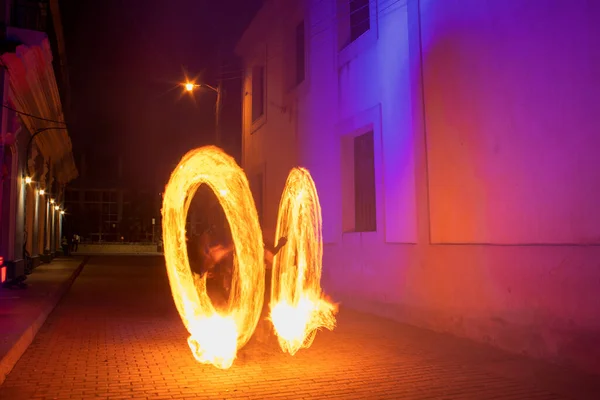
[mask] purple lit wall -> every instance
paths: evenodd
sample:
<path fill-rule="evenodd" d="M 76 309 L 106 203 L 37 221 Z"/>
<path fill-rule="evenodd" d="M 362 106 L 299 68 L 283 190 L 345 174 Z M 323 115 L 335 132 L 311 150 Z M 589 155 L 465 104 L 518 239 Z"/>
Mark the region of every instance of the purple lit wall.
<path fill-rule="evenodd" d="M 595 2 L 559 0 L 549 1 L 505 1 L 452 0 L 422 2 L 421 10 L 425 97 L 430 185 L 432 241 L 443 243 L 503 243 L 600 244 L 600 213 L 598 207 L 600 192 L 600 169 L 598 163 L 600 140 L 596 118 L 600 113 L 597 91 L 600 86 L 600 28 L 595 17 L 600 16 L 600 4 Z"/>
<path fill-rule="evenodd" d="M 271 215 L 275 214 L 284 179 L 291 160 L 309 168 L 317 184 L 322 205 L 325 239 L 323 288 L 346 306 L 483 342 L 505 349 L 600 372 L 600 268 L 600 157 L 600 135 L 598 129 L 600 74 L 600 3 L 581 0 L 383 0 L 371 1 L 371 30 L 340 51 L 340 0 L 311 1 L 307 11 L 307 78 L 305 87 L 289 96 L 277 75 L 291 65 L 283 58 L 267 57 L 269 102 L 294 106 L 284 119 L 271 105 L 259 131 L 245 124 L 244 158 L 252 165 L 264 165 L 278 183 L 265 186 Z M 348 139 L 373 129 L 375 156 L 377 232 L 345 232 L 347 210 L 352 207 L 353 168 L 348 162 Z M 266 41 L 266 54 L 273 54 L 272 44 L 295 24 L 279 11 L 282 23 L 266 27 L 260 16 L 241 42 L 246 65 L 250 65 Z M 261 17 L 276 11 L 268 2 Z"/>

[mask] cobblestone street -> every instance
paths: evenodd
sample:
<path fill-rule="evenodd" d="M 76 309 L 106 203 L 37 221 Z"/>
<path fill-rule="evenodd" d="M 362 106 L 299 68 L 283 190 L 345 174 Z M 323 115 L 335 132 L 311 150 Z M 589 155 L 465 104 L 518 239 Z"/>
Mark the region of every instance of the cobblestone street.
<path fill-rule="evenodd" d="M 275 342 L 264 343 L 253 341 L 242 349 L 232 368 L 224 371 L 195 362 L 186 343 L 187 335 L 172 302 L 162 257 L 93 257 L 41 329 L 37 336 L 0 388 L 0 399 L 12 400 L 23 399 L 284 399 L 338 398 L 343 399 L 567 399 L 600 398 L 593 380 L 540 362 L 529 360 L 465 341 L 357 313 L 341 308 L 337 330 L 319 332 L 313 346 L 292 357 L 281 352 Z"/>

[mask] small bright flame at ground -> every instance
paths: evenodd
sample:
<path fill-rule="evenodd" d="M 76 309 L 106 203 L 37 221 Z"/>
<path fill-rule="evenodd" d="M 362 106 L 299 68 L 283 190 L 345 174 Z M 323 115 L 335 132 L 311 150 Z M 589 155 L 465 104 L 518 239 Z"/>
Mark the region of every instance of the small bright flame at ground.
<path fill-rule="evenodd" d="M 294 168 L 289 174 L 280 203 L 276 235 L 276 239 L 285 235 L 289 240 L 274 259 L 272 275 L 271 316 L 281 349 L 293 355 L 300 349 L 310 347 L 319 328 L 335 329 L 337 306 L 324 299 L 320 285 L 323 247 L 321 209 L 315 185 L 309 172 L 302 168 Z"/>
<path fill-rule="evenodd" d="M 247 343 L 254 331 L 259 319 L 263 302 L 265 268 L 264 263 L 264 246 L 256 209 L 245 174 L 232 158 L 216 147 L 210 146 L 194 150 L 185 155 L 173 172 L 165 192 L 163 202 L 163 235 L 165 259 L 174 302 L 190 336 L 188 342 L 195 358 L 202 363 L 210 363 L 225 370 L 231 366 L 239 349 Z M 203 183 L 209 185 L 219 200 L 229 223 L 235 247 L 233 275 L 227 315 L 221 315 L 216 311 L 206 291 L 206 274 L 195 283 L 188 259 L 185 227 L 188 210 L 196 190 Z"/>

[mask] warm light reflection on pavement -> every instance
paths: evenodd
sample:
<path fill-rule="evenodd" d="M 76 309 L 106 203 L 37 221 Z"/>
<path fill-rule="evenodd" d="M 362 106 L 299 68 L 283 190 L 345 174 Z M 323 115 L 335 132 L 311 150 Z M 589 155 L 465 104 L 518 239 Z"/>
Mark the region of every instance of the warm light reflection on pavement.
<path fill-rule="evenodd" d="M 585 387 L 580 381 L 570 381 L 564 371 L 522 361 L 517 357 L 458 340 L 341 309 L 336 330 L 320 332 L 311 348 L 299 352 L 293 357 L 281 352 L 275 338 L 265 344 L 252 339 L 239 353 L 237 361 L 228 371 L 197 363 L 184 340 L 186 332 L 173 306 L 163 260 L 159 257 L 93 257 L 60 305 L 53 312 L 33 343 L 0 388 L 0 400 L 39 399 L 131 398 L 142 399 L 298 399 L 302 398 L 373 399 L 530 399 L 561 399 L 560 391 L 576 396 Z"/>

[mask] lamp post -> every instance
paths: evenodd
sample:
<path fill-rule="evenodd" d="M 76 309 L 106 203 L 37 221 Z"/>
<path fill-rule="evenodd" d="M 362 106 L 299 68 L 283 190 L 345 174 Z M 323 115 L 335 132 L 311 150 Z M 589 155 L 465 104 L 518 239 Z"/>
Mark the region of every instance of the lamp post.
<path fill-rule="evenodd" d="M 55 253 L 55 199 L 51 198 L 49 201 L 49 207 L 50 217 L 48 218 L 49 222 L 49 250 L 52 258 Z"/>
<path fill-rule="evenodd" d="M 47 127 L 39 129 L 33 133 L 28 142 L 27 148 L 26 159 L 28 161 L 30 156 L 31 148 L 34 138 L 35 138 L 40 134 L 46 131 L 53 130 L 65 130 L 68 128 L 66 127 Z"/>
<path fill-rule="evenodd" d="M 199 84 L 194 83 L 189 81 L 183 84 L 185 90 L 191 93 L 197 88 L 204 87 L 209 89 L 216 93 L 215 116 L 215 140 L 217 145 L 220 145 L 220 119 L 222 96 L 222 86 L 220 81 L 217 87 L 205 83 Z"/>
<path fill-rule="evenodd" d="M 27 250 L 27 244 L 29 236 L 28 234 L 27 217 L 27 213 L 28 209 L 27 204 L 28 199 L 27 198 L 27 193 L 32 182 L 32 178 L 29 176 L 24 176 L 22 181 L 23 183 L 22 189 L 23 191 L 23 230 L 24 234 L 23 237 L 22 256 L 25 261 L 26 269 L 28 269 L 29 260 Z"/>
<path fill-rule="evenodd" d="M 64 222 L 65 212 L 62 208 L 59 212 L 59 238 L 62 242 L 63 232 L 63 226 Z"/>
<path fill-rule="evenodd" d="M 56 215 L 55 216 L 57 220 L 57 227 L 56 225 L 54 236 L 55 234 L 55 253 L 60 247 L 61 249 L 62 239 L 62 215 L 61 213 L 62 211 L 60 206 L 57 205 L 53 208 L 55 208 Z"/>

